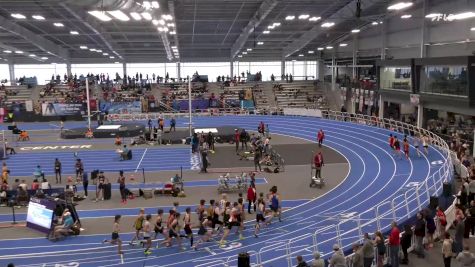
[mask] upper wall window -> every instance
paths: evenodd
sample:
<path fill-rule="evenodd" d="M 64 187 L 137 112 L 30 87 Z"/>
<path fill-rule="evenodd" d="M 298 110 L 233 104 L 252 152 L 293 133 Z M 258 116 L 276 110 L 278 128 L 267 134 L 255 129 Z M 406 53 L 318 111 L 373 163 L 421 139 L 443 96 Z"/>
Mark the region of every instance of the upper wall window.
<path fill-rule="evenodd" d="M 421 69 L 421 84 L 420 91 L 426 93 L 442 94 L 464 96 L 468 96 L 468 87 L 467 70 L 467 66 L 462 65 L 442 66 L 435 66 L 431 65 L 429 66 L 423 66 Z"/>
<path fill-rule="evenodd" d="M 411 78 L 411 70 L 410 65 L 406 67 L 387 67 L 381 68 L 380 77 L 380 89 L 392 89 L 407 90 L 411 90 L 412 85 Z"/>

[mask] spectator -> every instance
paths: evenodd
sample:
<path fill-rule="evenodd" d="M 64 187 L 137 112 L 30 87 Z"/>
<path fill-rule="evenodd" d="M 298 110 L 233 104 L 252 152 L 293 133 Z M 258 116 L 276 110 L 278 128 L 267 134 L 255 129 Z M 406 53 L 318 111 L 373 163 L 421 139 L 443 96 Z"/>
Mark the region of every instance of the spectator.
<path fill-rule="evenodd" d="M 392 227 L 389 238 L 390 258 L 390 262 L 392 267 L 398 267 L 399 265 L 399 257 L 400 237 L 400 231 L 395 221 L 393 221 L 391 225 Z"/>
<path fill-rule="evenodd" d="M 18 187 L 20 187 L 24 190 L 26 190 L 24 191 L 28 190 L 28 185 L 26 184 L 26 180 L 22 180 Z"/>
<path fill-rule="evenodd" d="M 55 172 L 56 184 L 61 183 L 61 163 L 57 157 L 55 160 L 54 166 Z"/>
<path fill-rule="evenodd" d="M 12 185 L 11 189 L 14 190 L 18 190 L 18 188 L 20 184 L 20 183 L 19 179 L 15 179 L 13 184 Z"/>
<path fill-rule="evenodd" d="M 417 218 L 414 231 L 415 239 L 414 250 L 416 254 L 417 254 L 419 258 L 425 258 L 423 244 L 423 239 L 425 235 L 426 224 L 421 211 L 417 213 Z"/>
<path fill-rule="evenodd" d="M 297 267 L 306 267 L 308 266 L 306 262 L 304 261 L 302 256 L 300 255 L 299 254 L 296 258 L 298 264 Z"/>
<path fill-rule="evenodd" d="M 354 244 L 353 246 L 353 250 L 352 265 L 354 267 L 363 267 L 364 262 L 363 257 L 363 253 L 362 248 L 358 245 L 360 244 Z"/>
<path fill-rule="evenodd" d="M 384 238 L 381 232 L 380 231 L 376 231 L 375 234 L 374 242 L 377 249 L 378 254 L 377 257 L 377 267 L 383 267 L 383 262 L 386 252 L 386 248 Z"/>
<path fill-rule="evenodd" d="M 461 267 L 468 267 L 473 266 L 474 263 L 475 265 L 475 256 L 474 254 L 470 252 L 470 249 L 468 245 L 465 245 L 463 251 L 457 255 L 459 256 L 456 257 L 456 261 L 459 262 Z"/>
<path fill-rule="evenodd" d="M 363 266 L 366 267 L 371 267 L 374 257 L 374 247 L 372 242 L 368 233 L 366 233 L 364 234 L 362 250 L 363 256 Z"/>
<path fill-rule="evenodd" d="M 404 234 L 403 232 L 400 242 L 401 240 L 401 246 L 404 257 L 405 258 L 401 259 L 401 264 L 407 264 L 409 263 L 408 254 L 408 250 L 411 246 L 412 235 L 412 230 L 410 225 L 406 224 L 404 227 Z"/>
<path fill-rule="evenodd" d="M 473 201 L 471 201 L 471 205 L 470 206 L 467 210 L 468 221 L 467 222 L 470 226 L 470 232 L 472 236 L 475 236 L 475 200 Z"/>
<path fill-rule="evenodd" d="M 319 252 L 316 252 L 312 255 L 314 255 L 314 259 L 311 265 L 311 267 L 325 267 L 325 263 L 323 259 L 320 258 L 321 256 Z"/>
<path fill-rule="evenodd" d="M 332 256 L 329 261 L 331 267 L 346 267 L 346 260 L 343 252 L 340 248 L 339 245 L 335 244 L 333 247 L 334 254 Z"/>
<path fill-rule="evenodd" d="M 445 235 L 445 233 L 447 222 L 446 216 L 444 212 L 441 208 L 442 207 L 438 206 L 437 209 L 436 215 L 438 220 L 440 224 L 439 231 L 439 235 L 440 237 L 444 237 Z"/>
<path fill-rule="evenodd" d="M 451 265 L 451 259 L 453 256 L 452 248 L 453 244 L 453 240 L 451 238 L 449 233 L 447 232 L 444 237 L 442 248 L 442 250 L 444 265 L 446 267 L 450 267 Z"/>
<path fill-rule="evenodd" d="M 28 201 L 28 195 L 27 191 L 22 188 L 24 187 L 18 187 L 16 199 L 17 204 L 22 206 L 27 205 Z"/>
<path fill-rule="evenodd" d="M 461 253 L 463 249 L 463 240 L 465 228 L 465 219 L 461 217 L 463 216 L 458 215 L 456 218 L 455 225 L 454 247 L 454 252 L 457 254 Z"/>
<path fill-rule="evenodd" d="M 31 188 L 33 190 L 38 190 L 40 187 L 40 185 L 37 179 L 34 179 L 32 183 Z"/>
<path fill-rule="evenodd" d="M 42 179 L 41 188 L 42 190 L 46 190 L 51 189 L 51 186 L 48 181 L 44 178 Z"/>

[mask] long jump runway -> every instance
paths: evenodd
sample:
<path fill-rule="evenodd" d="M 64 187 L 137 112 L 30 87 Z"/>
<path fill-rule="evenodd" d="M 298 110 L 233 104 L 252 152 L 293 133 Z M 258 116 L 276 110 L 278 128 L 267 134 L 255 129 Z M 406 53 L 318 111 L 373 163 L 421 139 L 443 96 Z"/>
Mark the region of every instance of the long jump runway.
<path fill-rule="evenodd" d="M 394 158 L 387 144 L 389 131 L 383 129 L 345 122 L 340 122 L 315 118 L 276 116 L 228 116 L 224 117 L 198 117 L 194 119 L 194 127 L 209 127 L 227 125 L 243 127 L 253 131 L 261 120 L 269 125 L 271 134 L 281 134 L 314 141 L 317 130 L 322 129 L 326 132 L 325 144 L 342 154 L 350 164 L 349 173 L 342 183 L 334 189 L 322 196 L 296 206 L 283 213 L 283 222 L 274 222 L 271 226 L 262 229 L 259 239 L 252 236 L 254 221 L 246 223 L 245 240 L 238 240 L 237 235 L 230 234 L 227 247 L 221 248 L 214 242 L 207 243 L 198 251 L 190 251 L 180 252 L 177 247 L 154 249 L 152 255 L 145 257 L 142 248 L 124 246 L 124 264 L 121 264 L 115 248 L 100 242 L 110 234 L 72 237 L 55 244 L 45 239 L 1 240 L 0 247 L 8 249 L 0 249 L 0 265 L 3 266 L 12 261 L 18 266 L 55 266 L 55 264 L 69 264 L 75 262 L 80 266 L 223 266 L 226 261 L 232 266 L 236 266 L 236 255 L 242 251 L 250 252 L 252 262 L 256 263 L 256 253 L 261 250 L 261 261 L 264 266 L 288 266 L 286 253 L 292 253 L 292 260 L 297 255 L 303 255 L 305 260 L 311 260 L 313 250 L 317 249 L 327 258 L 331 252 L 331 246 L 337 242 L 337 230 L 341 235 L 341 241 L 346 251 L 358 240 L 357 222 L 352 219 L 356 215 L 360 215 L 362 231 L 373 233 L 377 228 L 376 223 L 366 223 L 375 216 L 375 206 L 400 196 L 439 170 L 441 162 L 446 160 L 441 152 L 431 146 L 428 156 L 417 157 L 415 150 L 411 147 L 411 157 L 409 161 Z M 413 216 L 418 210 L 418 204 L 414 193 L 409 193 L 409 206 L 403 205 L 403 198 L 395 200 L 397 221 L 404 221 L 407 207 Z M 380 208 L 381 224 L 382 231 L 387 231 L 393 218 L 388 205 Z M 121 233 L 121 239 L 127 241 L 131 239 L 131 233 Z M 122 225 L 122 232 L 128 232 L 129 226 Z M 184 126 L 185 120 L 179 119 L 178 126 Z M 305 179 L 310 181 L 310 177 L 291 177 L 295 179 Z M 315 237 L 319 247 L 312 246 Z M 286 243 L 290 239 L 294 240 Z"/>

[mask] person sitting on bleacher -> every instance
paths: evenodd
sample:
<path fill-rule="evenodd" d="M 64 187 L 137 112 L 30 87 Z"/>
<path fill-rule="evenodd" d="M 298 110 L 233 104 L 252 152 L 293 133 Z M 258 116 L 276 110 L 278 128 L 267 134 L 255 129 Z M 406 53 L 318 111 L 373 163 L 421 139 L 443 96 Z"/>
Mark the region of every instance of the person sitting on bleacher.
<path fill-rule="evenodd" d="M 42 179 L 41 188 L 42 190 L 46 190 L 51 189 L 51 186 L 48 181 L 44 178 Z"/>
<path fill-rule="evenodd" d="M 122 150 L 120 152 L 121 160 L 128 160 L 129 158 L 129 148 L 128 150 L 127 145 L 124 145 Z"/>
<path fill-rule="evenodd" d="M 24 190 L 26 190 L 24 191 L 28 190 L 28 185 L 27 185 L 25 180 L 22 180 L 20 184 L 17 186 L 20 187 Z"/>
<path fill-rule="evenodd" d="M 122 141 L 119 135 L 118 134 L 115 138 L 115 143 L 114 144 L 118 146 L 122 144 Z"/>
<path fill-rule="evenodd" d="M 28 195 L 27 191 L 22 188 L 23 187 L 18 187 L 17 190 L 16 201 L 17 205 L 24 206 L 26 206 L 28 202 Z"/>
<path fill-rule="evenodd" d="M 37 179 L 34 179 L 31 186 L 31 189 L 36 191 L 37 190 L 40 188 L 40 185 Z"/>
<path fill-rule="evenodd" d="M 21 141 L 28 141 L 30 140 L 29 135 L 27 131 L 21 131 L 21 134 L 20 132 L 18 140 Z"/>
<path fill-rule="evenodd" d="M 5 206 L 8 202 L 7 191 L 2 188 L 0 188 L 0 207 L 3 206 Z"/>

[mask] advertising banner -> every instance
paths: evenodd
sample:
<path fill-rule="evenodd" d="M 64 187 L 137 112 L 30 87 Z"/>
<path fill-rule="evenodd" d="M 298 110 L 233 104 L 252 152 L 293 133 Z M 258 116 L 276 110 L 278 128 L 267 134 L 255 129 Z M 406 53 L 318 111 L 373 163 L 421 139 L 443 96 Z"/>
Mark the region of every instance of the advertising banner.
<path fill-rule="evenodd" d="M 42 106 L 42 115 L 45 116 L 60 116 L 77 115 L 81 115 L 79 116 L 85 115 L 86 111 L 86 104 L 82 103 L 68 103 L 64 104 L 60 103 L 43 103 Z"/>
<path fill-rule="evenodd" d="M 101 101 L 100 104 L 100 111 L 109 113 L 110 114 L 126 114 L 141 113 L 142 111 L 142 105 L 141 101 L 125 102 L 105 102 Z"/>
<path fill-rule="evenodd" d="M 46 233 L 50 231 L 51 226 L 53 217 L 53 213 L 56 206 L 56 203 L 47 199 L 41 199 L 32 197 L 30 201 L 28 206 L 27 219 L 26 218 L 27 223 L 27 227 Z"/>

